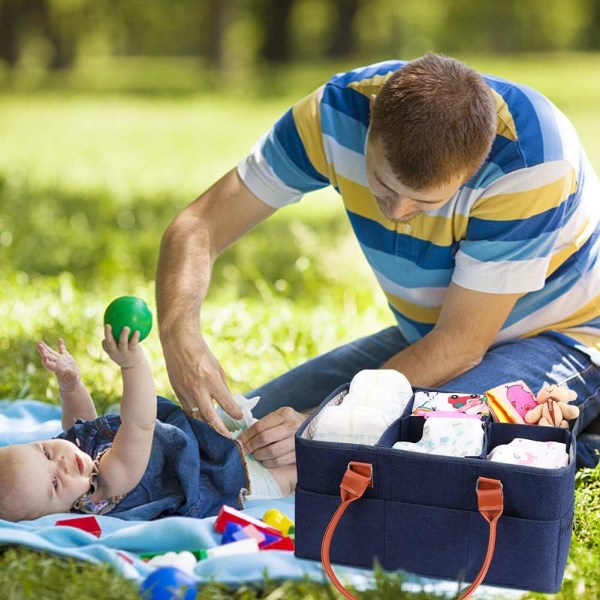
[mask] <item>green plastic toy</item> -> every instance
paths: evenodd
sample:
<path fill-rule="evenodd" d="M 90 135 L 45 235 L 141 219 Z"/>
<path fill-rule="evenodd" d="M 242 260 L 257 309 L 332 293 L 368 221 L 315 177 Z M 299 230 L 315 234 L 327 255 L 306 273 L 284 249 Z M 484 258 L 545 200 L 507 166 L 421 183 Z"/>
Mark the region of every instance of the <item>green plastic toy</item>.
<path fill-rule="evenodd" d="M 118 341 L 123 327 L 127 326 L 130 328 L 129 339 L 133 336 L 134 332 L 139 330 L 140 334 L 139 342 L 147 337 L 151 330 L 152 326 L 152 314 L 148 306 L 142 299 L 132 296 L 122 296 L 112 301 L 108 306 L 104 314 L 104 324 L 110 324 L 114 338 Z"/>

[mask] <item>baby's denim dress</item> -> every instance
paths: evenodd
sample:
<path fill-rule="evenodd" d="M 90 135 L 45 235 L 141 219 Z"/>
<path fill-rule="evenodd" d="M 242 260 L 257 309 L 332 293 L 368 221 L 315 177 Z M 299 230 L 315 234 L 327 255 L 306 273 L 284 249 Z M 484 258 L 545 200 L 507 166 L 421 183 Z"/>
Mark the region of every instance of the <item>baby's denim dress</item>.
<path fill-rule="evenodd" d="M 241 508 L 243 499 L 249 488 L 244 460 L 238 443 L 216 432 L 207 423 L 188 417 L 179 406 L 164 398 L 158 397 L 157 419 L 149 464 L 139 484 L 119 501 L 107 514 L 126 520 L 149 520 L 172 515 L 188 516 L 200 518 L 217 514 L 220 507 L 225 504 Z M 77 421 L 75 425 L 58 436 L 76 444 L 94 459 L 111 445 L 121 422 L 119 415 L 106 415 L 90 421 Z"/>

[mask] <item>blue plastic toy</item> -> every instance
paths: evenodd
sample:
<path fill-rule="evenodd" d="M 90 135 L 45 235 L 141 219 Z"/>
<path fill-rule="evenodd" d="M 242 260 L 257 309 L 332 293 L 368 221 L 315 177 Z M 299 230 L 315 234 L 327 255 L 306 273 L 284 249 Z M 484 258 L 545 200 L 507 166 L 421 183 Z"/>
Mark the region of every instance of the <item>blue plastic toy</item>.
<path fill-rule="evenodd" d="M 140 594 L 143 600 L 195 600 L 197 596 L 197 590 L 194 578 L 183 571 L 174 567 L 165 566 L 158 568 L 145 579 L 140 588 Z"/>

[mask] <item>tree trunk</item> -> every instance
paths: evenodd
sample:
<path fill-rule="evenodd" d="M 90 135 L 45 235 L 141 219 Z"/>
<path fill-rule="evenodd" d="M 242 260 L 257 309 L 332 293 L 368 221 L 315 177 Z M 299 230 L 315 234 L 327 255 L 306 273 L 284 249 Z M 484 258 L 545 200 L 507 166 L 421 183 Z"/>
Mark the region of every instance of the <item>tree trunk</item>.
<path fill-rule="evenodd" d="M 209 20 L 208 43 L 207 54 L 210 67 L 218 71 L 223 71 L 226 66 L 226 58 L 225 37 L 230 18 L 231 4 L 231 0 L 210 0 L 209 9 Z"/>
<path fill-rule="evenodd" d="M 590 17 L 587 28 L 587 33 L 584 37 L 585 48 L 591 50 L 600 50 L 600 0 L 593 0 L 590 10 Z"/>
<path fill-rule="evenodd" d="M 66 70 L 74 65 L 76 53 L 76 43 L 75 36 L 61 28 L 59 19 L 53 19 L 49 3 L 45 0 L 31 0 L 32 5 L 37 14 L 42 32 L 50 42 L 54 50 L 54 53 L 48 67 L 52 70 Z"/>
<path fill-rule="evenodd" d="M 353 25 L 358 9 L 358 0 L 335 0 L 338 17 L 332 34 L 330 43 L 326 53 L 329 58 L 342 58 L 352 55 L 356 47 L 356 40 L 353 29 Z"/>
<path fill-rule="evenodd" d="M 19 57 L 19 31 L 22 18 L 22 7 L 19 0 L 2 0 L 0 3 L 0 57 L 10 68 L 14 68 L 17 64 Z"/>
<path fill-rule="evenodd" d="M 259 51 L 259 55 L 268 62 L 281 63 L 289 61 L 291 57 L 291 52 L 290 19 L 295 0 L 267 0 L 261 4 L 263 10 L 259 16 L 263 34 L 263 41 Z"/>

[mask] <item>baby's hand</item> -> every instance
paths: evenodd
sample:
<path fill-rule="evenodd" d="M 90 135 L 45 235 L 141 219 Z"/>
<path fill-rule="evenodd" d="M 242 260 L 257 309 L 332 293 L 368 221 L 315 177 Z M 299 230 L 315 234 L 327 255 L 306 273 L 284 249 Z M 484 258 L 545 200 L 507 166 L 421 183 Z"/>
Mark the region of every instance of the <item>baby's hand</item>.
<path fill-rule="evenodd" d="M 44 367 L 56 375 L 60 389 L 64 391 L 71 391 L 77 388 L 81 379 L 80 370 L 75 360 L 67 350 L 63 340 L 59 337 L 58 342 L 58 352 L 47 345 L 45 342 L 41 341 L 37 344 L 37 349 L 41 357 L 42 363 Z"/>
<path fill-rule="evenodd" d="M 118 365 L 123 368 L 130 368 L 140 363 L 144 357 L 142 348 L 138 344 L 140 335 L 140 331 L 135 331 L 130 340 L 128 338 L 130 331 L 129 327 L 123 327 L 118 342 L 114 339 L 111 326 L 108 323 L 105 327 L 105 337 L 102 343 L 103 348 L 112 360 Z"/>

